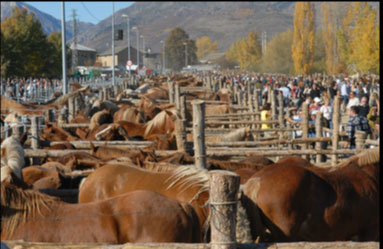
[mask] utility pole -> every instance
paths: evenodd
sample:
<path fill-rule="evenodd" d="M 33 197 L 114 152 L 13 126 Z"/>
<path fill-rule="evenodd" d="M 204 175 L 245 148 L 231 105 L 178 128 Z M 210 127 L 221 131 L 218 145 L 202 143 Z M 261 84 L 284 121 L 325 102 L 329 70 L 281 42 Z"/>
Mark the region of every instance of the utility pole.
<path fill-rule="evenodd" d="M 136 45 L 137 53 L 137 67 L 139 72 L 139 35 L 138 26 L 137 28 L 136 26 L 132 28 L 132 30 L 136 30 L 137 42 L 137 47 Z"/>
<path fill-rule="evenodd" d="M 165 72 L 165 42 L 162 40 L 159 42 L 163 44 L 163 49 L 162 58 L 163 56 L 162 60 L 163 58 L 162 67 L 162 74 L 166 73 Z"/>
<path fill-rule="evenodd" d="M 72 25 L 73 41 L 72 58 L 72 71 L 73 75 L 74 75 L 76 67 L 78 64 L 78 58 L 77 41 L 77 29 L 76 10 L 74 9 L 72 9 Z"/>
<path fill-rule="evenodd" d="M 62 9 L 61 31 L 62 41 L 62 85 L 63 93 L 64 95 L 68 93 L 68 88 L 66 74 L 67 76 L 66 67 L 66 40 L 65 33 L 66 35 L 65 28 L 65 2 L 63 1 L 61 5 Z"/>
<path fill-rule="evenodd" d="M 113 87 L 115 84 L 115 59 L 114 42 L 115 37 L 114 24 L 114 0 L 112 3 L 112 81 Z"/>
<path fill-rule="evenodd" d="M 182 43 L 185 45 L 185 67 L 186 69 L 188 64 L 187 51 L 187 42 Z"/>

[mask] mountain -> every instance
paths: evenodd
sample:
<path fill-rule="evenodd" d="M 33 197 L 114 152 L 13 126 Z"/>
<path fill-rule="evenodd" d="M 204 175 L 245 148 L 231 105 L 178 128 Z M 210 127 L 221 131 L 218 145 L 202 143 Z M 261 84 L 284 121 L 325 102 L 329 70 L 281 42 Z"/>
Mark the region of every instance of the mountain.
<path fill-rule="evenodd" d="M 61 19 L 58 19 L 50 15 L 39 10 L 28 4 L 21 2 L 5 2 L 1 1 L 1 20 L 7 17 L 11 16 L 12 7 L 25 8 L 30 12 L 34 13 L 36 17 L 40 19 L 40 24 L 41 22 L 43 30 L 48 36 L 52 32 L 56 31 L 61 33 Z M 94 26 L 94 24 L 86 22 L 78 22 L 77 25 L 78 33 L 84 32 L 90 28 Z M 72 21 L 66 21 L 66 39 L 69 40 L 73 37 L 72 30 Z"/>
<path fill-rule="evenodd" d="M 130 18 L 130 27 L 138 26 L 139 34 L 144 36 L 146 47 L 150 47 L 153 52 L 162 52 L 161 40 L 166 40 L 169 33 L 172 29 L 178 26 L 185 30 L 194 41 L 201 36 L 208 36 L 214 41 L 218 41 L 218 52 L 222 52 L 228 49 L 233 42 L 237 39 L 246 37 L 250 31 L 256 31 L 261 35 L 264 30 L 267 34 L 267 41 L 271 40 L 274 36 L 289 29 L 293 29 L 293 18 L 295 6 L 295 2 L 218 2 L 188 2 L 136 2 L 127 8 L 122 9 L 115 13 L 115 29 L 120 29 L 124 30 L 124 41 L 115 41 L 115 46 L 127 45 L 126 35 L 127 21 L 122 15 L 127 14 Z M 110 16 L 78 36 L 78 42 L 89 47 L 95 48 L 99 53 L 111 47 L 111 25 L 112 21 Z M 319 28 L 321 24 L 320 6 L 321 2 L 314 2 L 316 13 L 316 23 Z M 131 45 L 136 48 L 136 32 L 130 32 Z M 379 2 L 368 2 L 370 3 L 379 10 Z M 140 39 L 140 49 L 142 46 L 142 39 Z"/>

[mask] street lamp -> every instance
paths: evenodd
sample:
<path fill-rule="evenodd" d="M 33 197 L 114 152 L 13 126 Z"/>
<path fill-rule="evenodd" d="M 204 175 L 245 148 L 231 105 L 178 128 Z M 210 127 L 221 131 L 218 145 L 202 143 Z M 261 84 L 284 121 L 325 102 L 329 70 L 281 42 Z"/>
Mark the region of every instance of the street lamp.
<path fill-rule="evenodd" d="M 163 44 L 163 50 L 162 57 L 163 61 L 162 66 L 162 72 L 164 75 L 165 71 L 165 42 L 162 40 L 159 42 Z"/>
<path fill-rule="evenodd" d="M 128 49 L 128 60 L 131 60 L 130 53 L 130 27 L 129 16 L 125 14 L 123 14 L 122 17 L 126 17 L 127 19 L 127 33 Z M 129 76 L 131 76 L 131 71 L 129 66 Z"/>
<path fill-rule="evenodd" d="M 185 66 L 186 68 L 188 64 L 187 55 L 187 42 L 182 43 L 185 45 Z"/>
<path fill-rule="evenodd" d="M 137 48 L 136 46 L 137 52 L 137 66 L 139 70 L 139 32 L 137 27 L 135 25 L 132 29 L 132 30 L 136 30 L 137 36 Z"/>
<path fill-rule="evenodd" d="M 63 1 L 61 5 L 62 11 L 61 27 L 62 43 L 62 81 L 63 93 L 64 95 L 68 93 L 67 77 L 66 72 L 66 50 L 65 43 L 66 45 L 65 26 L 65 2 Z"/>
<path fill-rule="evenodd" d="M 112 71 L 112 81 L 113 87 L 115 84 L 115 58 L 114 41 L 114 34 L 115 36 L 114 31 L 114 0 L 112 3 L 112 68 L 113 66 Z"/>

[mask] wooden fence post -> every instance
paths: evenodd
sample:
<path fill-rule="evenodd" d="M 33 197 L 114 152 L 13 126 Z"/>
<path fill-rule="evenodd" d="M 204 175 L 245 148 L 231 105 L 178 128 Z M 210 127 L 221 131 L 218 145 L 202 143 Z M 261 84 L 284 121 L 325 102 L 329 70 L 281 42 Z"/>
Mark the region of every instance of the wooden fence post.
<path fill-rule="evenodd" d="M 258 92 L 256 88 L 254 88 L 254 93 L 253 91 L 254 99 L 254 106 L 255 112 L 258 112 L 259 110 L 259 105 L 258 98 L 259 100 Z"/>
<path fill-rule="evenodd" d="M 180 112 L 182 119 L 186 120 L 186 97 L 185 95 L 181 95 L 180 98 Z"/>
<path fill-rule="evenodd" d="M 68 100 L 68 112 L 69 110 L 68 117 L 68 122 L 69 122 L 74 118 L 75 114 L 75 110 L 74 97 L 70 97 Z"/>
<path fill-rule="evenodd" d="M 75 97 L 74 100 L 74 107 L 75 105 L 74 112 L 74 116 L 72 117 L 75 117 L 80 111 L 81 110 L 80 105 L 80 97 Z"/>
<path fill-rule="evenodd" d="M 175 106 L 178 111 L 180 111 L 180 88 L 179 84 L 175 84 L 174 87 L 174 96 Z"/>
<path fill-rule="evenodd" d="M 363 149 L 365 143 L 366 137 L 366 133 L 364 131 L 360 131 L 358 129 L 355 133 L 355 141 L 356 149 L 360 150 Z"/>
<path fill-rule="evenodd" d="M 63 124 L 66 123 L 67 123 L 67 117 L 68 113 L 67 112 L 67 108 L 64 108 L 60 110 L 58 122 L 58 127 L 61 128 L 62 128 Z"/>
<path fill-rule="evenodd" d="M 35 149 L 39 149 L 39 128 L 38 117 L 36 116 L 32 116 L 31 121 L 31 148 L 35 150 Z M 39 163 L 39 158 L 34 157 L 32 160 L 33 165 L 38 165 Z"/>
<path fill-rule="evenodd" d="M 308 134 L 309 116 L 309 107 L 308 103 L 304 102 L 302 105 L 302 125 L 301 123 L 302 131 L 302 139 L 304 139 L 308 138 Z M 302 145 L 302 149 L 304 150 L 308 149 L 308 145 L 307 143 L 303 143 Z M 309 160 L 309 158 L 306 154 L 305 158 L 308 160 Z"/>
<path fill-rule="evenodd" d="M 279 126 L 281 129 L 284 128 L 284 121 L 283 116 L 284 108 L 282 92 L 280 91 L 278 91 L 278 105 L 279 103 L 278 112 L 278 116 Z"/>
<path fill-rule="evenodd" d="M 193 114 L 193 133 L 194 151 L 195 163 L 196 167 L 201 168 L 206 168 L 206 158 L 205 135 L 205 105 L 204 101 L 200 100 L 197 100 L 192 102 Z"/>
<path fill-rule="evenodd" d="M 174 82 L 170 82 L 169 80 L 168 84 L 169 98 L 169 102 L 170 104 L 174 103 Z"/>
<path fill-rule="evenodd" d="M 315 127 L 316 129 L 316 137 L 318 138 L 322 137 L 322 119 L 323 115 L 322 112 L 317 112 L 316 115 Z M 322 161 L 321 159 L 322 155 L 320 154 L 316 154 L 316 163 L 320 163 Z M 321 150 L 322 144 L 322 142 L 318 141 L 315 146 L 316 148 L 316 150 Z"/>
<path fill-rule="evenodd" d="M 339 96 L 335 96 L 334 98 L 333 105 L 333 115 L 332 119 L 333 125 L 332 144 L 332 148 L 333 152 L 336 152 L 338 150 L 339 134 L 340 114 L 340 101 Z M 337 154 L 334 153 L 332 156 L 332 164 L 334 167 L 337 163 Z"/>
<path fill-rule="evenodd" d="M 271 92 L 271 110 L 272 120 L 275 120 L 276 118 L 276 100 L 275 91 L 277 90 L 271 89 L 270 88 Z M 276 124 L 272 124 L 272 128 L 276 128 Z"/>
<path fill-rule="evenodd" d="M 183 119 L 179 119 L 175 121 L 175 132 L 176 136 L 177 150 L 180 151 L 185 152 L 186 150 L 186 136 L 185 121 L 187 121 Z"/>
<path fill-rule="evenodd" d="M 211 249 L 237 249 L 236 240 L 236 218 L 238 193 L 240 182 L 240 177 L 236 174 L 232 172 L 224 170 L 211 170 L 209 174 L 210 187 L 209 196 L 211 215 L 210 228 L 211 226 Z"/>

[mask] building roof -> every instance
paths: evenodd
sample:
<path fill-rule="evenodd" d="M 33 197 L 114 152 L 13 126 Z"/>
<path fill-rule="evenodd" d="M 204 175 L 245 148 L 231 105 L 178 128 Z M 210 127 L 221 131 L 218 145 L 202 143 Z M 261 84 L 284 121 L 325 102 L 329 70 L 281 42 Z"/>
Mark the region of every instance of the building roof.
<path fill-rule="evenodd" d="M 105 56 L 112 55 L 112 48 L 109 48 L 107 49 L 97 55 L 101 56 Z M 118 46 L 120 47 L 115 47 L 114 50 L 115 54 L 117 54 L 122 51 L 128 48 L 128 46 Z M 131 47 L 132 50 L 133 48 L 133 51 L 136 51 L 135 48 Z M 140 52 L 141 54 L 141 51 Z"/>
<path fill-rule="evenodd" d="M 80 44 L 77 44 L 75 48 L 73 43 L 71 43 L 70 49 L 72 50 L 85 51 L 96 52 L 96 50 L 85 46 Z"/>

